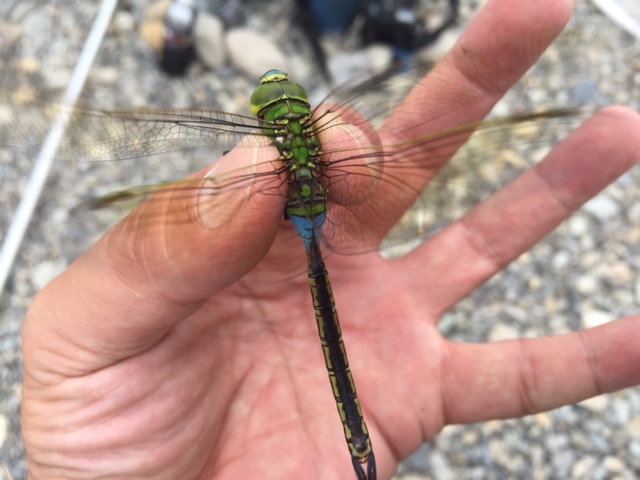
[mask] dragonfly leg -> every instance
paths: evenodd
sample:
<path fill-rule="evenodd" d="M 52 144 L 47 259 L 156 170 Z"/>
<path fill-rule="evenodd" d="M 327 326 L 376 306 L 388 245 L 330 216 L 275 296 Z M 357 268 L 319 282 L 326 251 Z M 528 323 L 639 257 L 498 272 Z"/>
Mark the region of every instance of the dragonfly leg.
<path fill-rule="evenodd" d="M 366 474 L 362 464 L 360 463 L 356 457 L 352 457 L 352 463 L 358 480 L 377 480 L 377 476 L 375 458 L 373 452 L 371 452 L 368 459 L 367 464 L 367 469 Z"/>

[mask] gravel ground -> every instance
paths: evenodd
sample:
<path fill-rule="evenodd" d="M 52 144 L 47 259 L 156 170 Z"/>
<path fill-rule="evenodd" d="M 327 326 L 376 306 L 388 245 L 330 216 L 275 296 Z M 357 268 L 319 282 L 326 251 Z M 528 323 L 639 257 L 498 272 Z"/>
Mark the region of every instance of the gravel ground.
<path fill-rule="evenodd" d="M 636 189 L 640 176 L 637 170 L 624 176 L 555 233 L 450 311 L 442 321 L 441 330 L 450 340 L 476 342 L 557 334 L 593 326 L 640 311 L 640 195 Z M 412 479 L 574 478 L 631 479 L 640 477 L 640 389 L 633 388 L 526 418 L 449 427 L 400 466 L 397 478 Z M 109 162 L 101 165 L 57 162 L 4 294 L 0 300 L 0 464 L 6 468 L 6 478 L 26 478 L 26 462 L 20 435 L 21 360 L 20 333 L 22 319 L 34 295 L 95 240 L 114 219 L 113 214 L 73 217 L 68 211 L 90 192 L 106 193 L 119 187 L 181 176 L 209 162 L 211 153 L 196 152 L 140 162 Z M 85 104 L 97 108 L 144 106 L 189 106 L 247 113 L 246 101 L 255 82 L 227 66 L 211 72 L 195 64 L 184 79 L 172 80 L 157 72 L 155 57 L 138 36 L 144 1 L 121 2 L 82 97 Z M 619 31 L 586 2 L 579 3 L 573 35 L 559 49 L 550 53 L 498 110 L 500 114 L 537 107 L 560 106 L 577 101 L 597 105 L 622 103 L 640 110 L 640 47 L 637 41 Z M 0 7 L 0 55 L 4 70 L 0 83 L 0 121 L 3 107 L 57 99 L 65 88 L 99 2 L 7 0 Z M 285 10 L 283 1 L 257 2 L 248 23 L 258 31 L 267 32 L 285 49 L 301 82 L 318 74 L 306 60 L 306 52 L 284 42 L 290 34 L 287 20 L 274 21 L 272 16 Z M 11 150 L 0 150 L 0 232 L 5 232 L 32 165 L 31 159 Z M 473 13 L 473 7 L 465 6 L 460 29 Z M 545 148 L 537 144 L 535 155 Z"/>

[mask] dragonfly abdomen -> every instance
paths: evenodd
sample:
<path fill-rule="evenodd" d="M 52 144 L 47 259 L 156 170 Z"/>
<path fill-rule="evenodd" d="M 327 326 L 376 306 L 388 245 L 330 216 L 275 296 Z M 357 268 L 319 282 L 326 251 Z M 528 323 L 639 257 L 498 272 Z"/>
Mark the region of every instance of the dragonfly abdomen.
<path fill-rule="evenodd" d="M 375 461 L 367 427 L 364 418 L 349 365 L 327 269 L 322 259 L 318 240 L 314 238 L 311 242 L 311 247 L 308 252 L 308 273 L 319 335 L 334 397 L 343 427 L 345 436 L 354 464 L 358 477 L 371 480 L 375 478 Z M 368 462 L 369 475 L 364 475 L 364 471 L 360 465 Z"/>

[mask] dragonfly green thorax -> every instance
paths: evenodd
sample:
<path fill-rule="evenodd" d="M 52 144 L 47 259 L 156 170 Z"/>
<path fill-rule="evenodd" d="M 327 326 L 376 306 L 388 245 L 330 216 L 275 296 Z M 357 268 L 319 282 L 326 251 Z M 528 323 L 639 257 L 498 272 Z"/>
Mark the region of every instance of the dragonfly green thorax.
<path fill-rule="evenodd" d="M 253 113 L 268 126 L 265 131 L 273 140 L 280 153 L 289 173 L 287 201 L 285 213 L 294 225 L 309 252 L 311 241 L 319 241 L 321 230 L 326 218 L 327 206 L 327 192 L 320 179 L 322 163 L 319 139 L 311 122 L 311 111 L 307 93 L 303 87 L 296 83 L 290 81 L 284 72 L 277 70 L 270 70 L 262 76 L 259 86 L 251 97 L 251 108 Z"/>

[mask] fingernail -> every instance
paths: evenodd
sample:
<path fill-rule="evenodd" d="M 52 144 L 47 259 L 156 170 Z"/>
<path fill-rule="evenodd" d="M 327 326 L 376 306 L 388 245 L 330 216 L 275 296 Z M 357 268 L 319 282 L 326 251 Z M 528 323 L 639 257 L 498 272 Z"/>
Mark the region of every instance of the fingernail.
<path fill-rule="evenodd" d="M 324 132 L 320 135 L 323 147 L 328 149 L 328 161 L 336 166 L 335 170 L 330 167 L 324 172 L 329 178 L 329 186 L 333 199 L 344 205 L 357 205 L 367 201 L 374 192 L 380 178 L 382 170 L 382 157 L 379 150 L 375 147 L 378 143 L 377 137 L 374 130 L 364 122 L 357 124 L 346 122 L 343 117 L 338 117 L 331 122 L 328 122 Z"/>
<path fill-rule="evenodd" d="M 200 222 L 205 228 L 219 228 L 225 225 L 248 201 L 255 177 L 255 167 L 259 146 L 249 148 L 236 148 L 220 159 L 207 173 L 203 178 L 199 188 L 197 204 L 197 215 Z"/>

